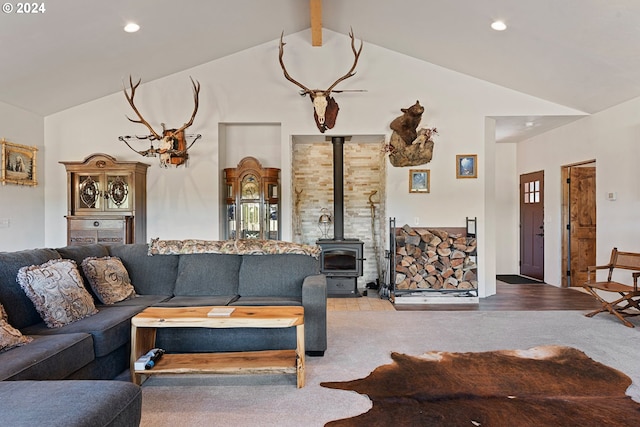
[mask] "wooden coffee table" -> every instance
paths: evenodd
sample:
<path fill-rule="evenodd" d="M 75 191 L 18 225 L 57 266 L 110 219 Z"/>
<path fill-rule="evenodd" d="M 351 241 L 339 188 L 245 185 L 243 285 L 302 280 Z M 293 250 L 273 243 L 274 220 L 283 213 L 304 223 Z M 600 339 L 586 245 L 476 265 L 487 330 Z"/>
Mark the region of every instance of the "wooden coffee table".
<path fill-rule="evenodd" d="M 297 388 L 303 387 L 305 382 L 304 315 L 304 307 L 294 306 L 235 306 L 235 310 L 227 317 L 210 317 L 206 315 L 215 307 L 149 307 L 131 319 L 131 372 L 133 383 L 140 384 L 150 375 L 186 373 L 242 374 L 253 373 L 286 373 L 297 374 Z M 134 361 L 155 347 L 156 328 L 182 327 L 222 328 L 287 328 L 296 326 L 297 349 L 215 353 L 164 354 L 151 370 L 134 370 Z"/>

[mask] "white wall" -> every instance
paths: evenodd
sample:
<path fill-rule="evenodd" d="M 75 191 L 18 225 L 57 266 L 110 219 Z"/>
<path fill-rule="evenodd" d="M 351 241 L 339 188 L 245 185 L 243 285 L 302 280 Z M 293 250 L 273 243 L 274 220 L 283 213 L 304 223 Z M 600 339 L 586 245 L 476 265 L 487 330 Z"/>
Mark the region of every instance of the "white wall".
<path fill-rule="evenodd" d="M 9 221 L 9 227 L 4 228 L 0 227 L 0 251 L 11 251 L 31 248 L 42 247 L 45 241 L 44 218 L 44 190 L 43 179 L 46 169 L 44 143 L 44 125 L 42 117 L 0 102 L 0 137 L 10 142 L 28 146 L 35 146 L 38 150 L 36 154 L 37 177 L 38 186 L 24 186 L 9 184 L 0 186 L 0 219 Z"/>
<path fill-rule="evenodd" d="M 219 142 L 225 145 L 224 156 L 220 154 L 220 165 L 222 169 L 227 168 L 235 168 L 244 157 L 252 156 L 258 159 L 261 163 L 263 167 L 274 168 L 280 168 L 281 164 L 280 148 L 282 137 L 279 123 L 275 124 L 271 123 L 258 123 L 254 124 L 238 123 L 219 124 L 224 128 L 224 139 Z"/>
<path fill-rule="evenodd" d="M 56 246 L 65 244 L 65 174 L 59 160 L 80 160 L 94 152 L 104 152 L 123 160 L 135 160 L 153 163 L 148 176 L 148 236 L 166 239 L 195 238 L 214 239 L 219 237 L 219 201 L 221 161 L 219 123 L 279 123 L 282 198 L 283 240 L 291 239 L 291 145 L 291 135 L 319 134 L 313 119 L 311 102 L 297 95 L 298 88 L 284 79 L 278 61 L 278 39 L 168 77 L 141 85 L 137 92 L 136 104 L 147 120 L 159 129 L 161 120 L 172 126 L 183 124 L 192 110 L 189 75 L 202 83 L 199 114 L 190 130 L 204 136 L 191 150 L 188 168 L 162 170 L 155 161 L 138 156 L 117 140 L 119 135 L 145 134 L 144 127 L 128 122 L 124 116 L 133 114 L 121 92 L 47 117 L 45 121 L 45 139 L 48 150 L 46 176 L 46 246 Z M 493 156 L 495 141 L 485 135 L 485 117 L 509 115 L 572 115 L 580 112 L 519 93 L 366 43 L 355 76 L 341 83 L 337 89 L 363 89 L 368 92 L 335 93 L 340 110 L 335 128 L 326 135 L 390 135 L 389 123 L 417 99 L 425 108 L 422 126 L 438 128 L 432 163 L 419 167 L 431 169 L 431 193 L 422 195 L 408 194 L 408 168 L 387 167 L 387 213 L 401 226 L 419 217 L 419 226 L 463 226 L 466 215 L 478 218 L 480 279 L 480 295 L 484 295 L 486 282 L 495 282 L 495 245 L 482 246 L 495 239 L 492 226 L 485 231 L 486 212 L 498 212 L 493 193 L 486 195 L 487 177 L 494 169 L 494 160 L 488 161 L 486 154 Z M 310 31 L 287 35 L 284 59 L 290 75 L 307 86 L 326 88 L 349 68 L 353 59 L 347 36 L 324 30 L 322 48 L 310 47 Z M 456 180 L 455 155 L 463 153 L 478 153 L 479 179 Z M 502 185 L 517 185 L 517 177 L 500 174 Z M 247 152 L 260 147 L 260 141 L 252 139 L 244 142 Z M 510 152 L 503 153 L 502 161 L 516 160 Z"/>
<path fill-rule="evenodd" d="M 497 143 L 495 154 L 495 176 L 495 206 L 496 230 L 495 234 L 496 260 L 496 274 L 519 274 L 519 186 L 517 170 L 515 159 L 518 144 L 512 143 Z"/>
<path fill-rule="evenodd" d="M 562 252 L 561 239 L 563 225 L 561 221 L 562 198 L 561 167 L 566 165 L 592 159 L 596 159 L 597 253 L 597 265 L 607 264 L 613 246 L 624 251 L 640 252 L 640 228 L 637 224 L 640 211 L 640 169 L 637 164 L 640 157 L 640 97 L 534 138 L 517 146 L 517 175 L 544 169 L 545 178 L 545 282 L 560 284 Z M 617 201 L 608 201 L 605 195 L 609 192 L 617 192 Z M 630 282 L 630 274 L 617 279 Z"/>

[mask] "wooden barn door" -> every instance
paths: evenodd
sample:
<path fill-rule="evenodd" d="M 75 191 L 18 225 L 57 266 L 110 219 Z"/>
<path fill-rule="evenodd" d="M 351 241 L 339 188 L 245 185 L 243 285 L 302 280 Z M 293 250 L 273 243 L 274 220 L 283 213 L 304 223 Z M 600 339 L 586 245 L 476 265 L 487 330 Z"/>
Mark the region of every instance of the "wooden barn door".
<path fill-rule="evenodd" d="M 520 176 L 520 273 L 521 275 L 544 281 L 544 171 L 539 171 Z"/>

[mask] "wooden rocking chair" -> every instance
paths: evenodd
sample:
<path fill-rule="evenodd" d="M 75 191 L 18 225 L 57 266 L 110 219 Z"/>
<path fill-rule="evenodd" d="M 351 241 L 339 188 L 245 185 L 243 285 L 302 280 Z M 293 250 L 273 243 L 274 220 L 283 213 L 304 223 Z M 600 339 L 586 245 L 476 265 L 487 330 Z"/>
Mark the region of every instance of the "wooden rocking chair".
<path fill-rule="evenodd" d="M 638 277 L 640 277 L 640 253 L 622 252 L 618 251 L 617 248 L 613 248 L 611 255 L 610 263 L 602 266 L 588 266 L 587 282 L 582 286 L 602 304 L 601 308 L 585 315 L 591 317 L 601 312 L 607 311 L 617 317 L 627 327 L 635 327 L 632 323 L 625 319 L 624 317 L 640 315 L 640 291 L 638 288 Z M 636 270 L 632 273 L 633 281 L 633 286 L 612 281 L 612 275 L 615 269 Z M 597 293 L 597 290 L 616 293 L 621 296 L 614 301 L 607 301 Z M 608 276 L 606 281 L 597 281 L 596 271 L 600 269 L 609 269 Z M 592 272 L 594 277 L 592 282 Z"/>

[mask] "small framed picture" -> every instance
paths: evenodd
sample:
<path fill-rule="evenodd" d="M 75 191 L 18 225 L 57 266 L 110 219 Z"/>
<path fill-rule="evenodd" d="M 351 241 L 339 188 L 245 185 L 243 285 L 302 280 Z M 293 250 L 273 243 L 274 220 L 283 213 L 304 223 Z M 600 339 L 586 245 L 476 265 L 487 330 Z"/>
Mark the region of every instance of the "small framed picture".
<path fill-rule="evenodd" d="M 409 172 L 409 193 L 430 193 L 430 170 L 419 170 L 411 169 Z"/>
<path fill-rule="evenodd" d="M 37 186 L 36 159 L 37 148 L 12 143 L 2 139 L 1 142 L 2 157 L 1 173 L 0 180 L 4 186 L 8 183 L 12 184 L 33 186 Z"/>
<path fill-rule="evenodd" d="M 456 178 L 460 179 L 463 178 L 477 178 L 477 154 L 463 154 L 456 156 Z"/>

